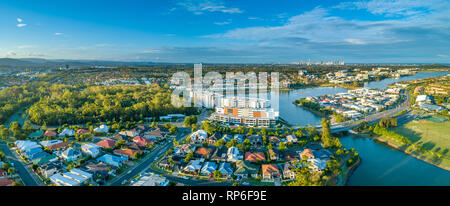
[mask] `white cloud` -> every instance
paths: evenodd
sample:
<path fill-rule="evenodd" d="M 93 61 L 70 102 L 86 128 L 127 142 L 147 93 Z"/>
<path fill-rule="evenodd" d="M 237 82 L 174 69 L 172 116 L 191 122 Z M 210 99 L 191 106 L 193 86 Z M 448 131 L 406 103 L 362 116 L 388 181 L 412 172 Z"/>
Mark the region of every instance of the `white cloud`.
<path fill-rule="evenodd" d="M 222 1 L 216 0 L 185 0 L 183 1 L 178 1 L 177 5 L 195 14 L 196 15 L 200 15 L 204 13 L 205 12 L 219 12 L 232 14 L 239 13 L 243 13 L 243 10 L 242 10 L 238 8 L 234 8 L 226 7 Z M 170 10 L 173 11 L 173 9 Z"/>
<path fill-rule="evenodd" d="M 56 36 L 60 36 L 65 34 L 63 33 L 57 32 L 53 34 Z"/>
<path fill-rule="evenodd" d="M 360 45 L 383 44 L 390 44 L 402 42 L 420 42 L 424 37 L 431 41 L 436 41 L 440 39 L 447 42 L 446 37 L 450 36 L 450 24 L 449 7 L 445 7 L 441 6 L 441 10 L 436 11 L 428 14 L 420 14 L 398 18 L 375 20 L 362 20 L 342 18 L 331 14 L 332 10 L 327 8 L 317 7 L 310 11 L 289 18 L 286 23 L 278 26 L 252 27 L 234 29 L 220 34 L 215 34 L 203 36 L 209 38 L 220 38 L 250 41 L 254 41 L 267 44 L 296 46 L 308 44 L 335 44 Z"/>
<path fill-rule="evenodd" d="M 36 46 L 32 45 L 20 45 L 16 48 L 21 49 L 33 48 Z"/>
<path fill-rule="evenodd" d="M 6 57 L 10 57 L 18 55 L 13 51 L 8 51 L 6 55 Z"/>
<path fill-rule="evenodd" d="M 373 14 L 377 15 L 394 16 L 409 16 L 414 15 L 425 14 L 439 9 L 448 4 L 445 0 L 401 0 L 371 0 L 367 1 L 342 2 L 333 8 L 346 9 L 363 9 L 368 11 Z"/>
<path fill-rule="evenodd" d="M 16 25 L 18 26 L 17 27 L 21 28 L 27 26 L 27 24 L 24 24 L 20 23 Z"/>
<path fill-rule="evenodd" d="M 230 20 L 222 22 L 214 22 L 215 25 L 219 25 L 219 26 L 231 24 L 233 22 Z"/>
<path fill-rule="evenodd" d="M 23 21 L 23 19 L 19 18 L 17 18 L 17 22 L 20 23 L 24 22 Z"/>

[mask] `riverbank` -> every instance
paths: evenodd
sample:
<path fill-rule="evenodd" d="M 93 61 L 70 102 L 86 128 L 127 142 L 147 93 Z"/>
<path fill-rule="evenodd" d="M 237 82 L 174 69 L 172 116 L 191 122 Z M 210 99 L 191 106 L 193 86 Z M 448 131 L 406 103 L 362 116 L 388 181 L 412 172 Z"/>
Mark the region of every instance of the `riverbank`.
<path fill-rule="evenodd" d="M 445 165 L 443 165 L 433 162 L 433 161 L 426 158 L 422 155 L 413 153 L 407 150 L 410 147 L 401 146 L 392 142 L 387 139 L 383 139 L 382 135 L 381 137 L 376 135 L 372 136 L 366 134 L 356 133 L 352 133 L 349 135 L 356 137 L 365 138 L 369 138 L 375 141 L 376 142 L 381 143 L 391 148 L 402 152 L 417 159 L 427 163 L 445 170 L 450 171 L 450 167 Z"/>
<path fill-rule="evenodd" d="M 348 170 L 344 172 L 345 174 L 343 176 L 343 186 L 347 186 L 348 182 L 350 178 L 353 174 L 356 169 L 360 166 L 362 159 L 361 161 L 361 157 L 358 157 L 358 158 L 357 162 L 356 162 L 351 166 L 346 169 Z"/>

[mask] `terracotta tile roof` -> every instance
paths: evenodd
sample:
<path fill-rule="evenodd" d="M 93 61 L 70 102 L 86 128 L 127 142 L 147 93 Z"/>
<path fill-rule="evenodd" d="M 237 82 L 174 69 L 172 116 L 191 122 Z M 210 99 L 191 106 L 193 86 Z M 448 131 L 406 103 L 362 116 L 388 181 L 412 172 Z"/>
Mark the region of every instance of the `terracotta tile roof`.
<path fill-rule="evenodd" d="M 58 143 L 53 145 L 48 146 L 47 148 L 51 150 L 55 150 L 66 147 L 71 143 L 68 142 L 60 142 L 62 143 Z"/>
<path fill-rule="evenodd" d="M 78 134 L 85 134 L 91 132 L 89 130 L 83 129 L 79 129 L 75 132 Z"/>
<path fill-rule="evenodd" d="M 0 186 L 11 186 L 14 182 L 13 180 L 6 178 L 1 178 L 0 181 Z"/>
<path fill-rule="evenodd" d="M 200 155 L 204 157 L 208 157 L 212 152 L 212 149 L 210 148 L 202 147 L 200 148 L 195 151 L 195 154 Z"/>
<path fill-rule="evenodd" d="M 134 141 L 137 145 L 142 146 L 146 146 L 147 143 L 153 143 L 153 141 L 148 140 L 145 138 L 141 136 L 136 136 L 138 137 L 133 138 L 133 143 Z"/>
<path fill-rule="evenodd" d="M 277 166 L 276 164 L 264 164 L 263 166 L 262 164 L 262 169 L 263 175 L 271 175 L 275 174 L 280 173 L 280 171 Z"/>
<path fill-rule="evenodd" d="M 105 148 L 111 148 L 115 147 L 115 141 L 108 139 L 104 139 L 106 140 L 103 140 L 97 143 L 98 146 Z"/>
<path fill-rule="evenodd" d="M 56 132 L 51 130 L 47 130 L 44 134 L 43 136 L 53 136 L 53 137 L 57 135 L 57 133 Z"/>
<path fill-rule="evenodd" d="M 245 155 L 245 160 L 251 162 L 265 161 L 266 159 L 265 154 L 262 152 L 250 153 L 252 152 L 246 152 Z"/>
<path fill-rule="evenodd" d="M 305 156 L 309 158 L 314 158 L 315 157 L 311 150 L 309 149 L 303 149 L 305 150 L 301 153 L 300 154 L 301 156 Z"/>
<path fill-rule="evenodd" d="M 115 153 L 119 155 L 123 155 L 133 158 L 135 153 L 139 152 L 139 151 L 127 148 L 128 149 L 120 149 L 114 150 L 114 154 Z"/>

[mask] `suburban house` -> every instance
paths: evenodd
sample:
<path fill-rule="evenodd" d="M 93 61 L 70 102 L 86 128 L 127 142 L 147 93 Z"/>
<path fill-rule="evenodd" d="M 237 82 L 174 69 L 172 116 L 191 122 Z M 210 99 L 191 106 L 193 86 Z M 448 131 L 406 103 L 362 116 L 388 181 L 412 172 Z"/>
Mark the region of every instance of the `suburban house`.
<path fill-rule="evenodd" d="M 141 147 L 145 147 L 147 144 L 151 144 L 155 141 L 148 140 L 148 139 L 141 136 L 138 136 L 132 139 L 132 141 L 136 144 Z"/>
<path fill-rule="evenodd" d="M 85 134 L 90 133 L 90 131 L 85 129 L 79 129 L 75 132 L 79 135 L 81 135 Z"/>
<path fill-rule="evenodd" d="M 65 128 L 58 136 L 61 137 L 69 136 L 73 136 L 75 135 L 75 131 L 74 130 Z"/>
<path fill-rule="evenodd" d="M 60 150 L 64 149 L 68 147 L 70 143 L 68 142 L 60 142 L 60 143 L 49 145 L 51 146 L 46 147 L 46 148 L 54 151 L 56 150 Z"/>
<path fill-rule="evenodd" d="M 294 180 L 296 178 L 296 174 L 294 170 L 296 168 L 293 164 L 292 162 L 285 162 L 283 166 L 283 178 L 285 179 L 289 179 Z"/>
<path fill-rule="evenodd" d="M 102 133 L 107 134 L 109 131 L 109 127 L 106 125 L 102 125 L 98 127 L 93 130 L 93 132 L 98 133 Z"/>
<path fill-rule="evenodd" d="M 57 133 L 56 132 L 51 130 L 47 130 L 44 134 L 43 136 L 46 137 L 56 137 L 57 135 Z"/>
<path fill-rule="evenodd" d="M 237 162 L 236 160 L 236 169 L 234 175 L 242 179 L 244 178 L 253 177 L 253 178 L 258 177 L 258 175 L 259 167 L 256 165 L 254 165 L 247 161 L 238 160 Z"/>
<path fill-rule="evenodd" d="M 240 134 L 236 134 L 234 135 L 234 139 L 238 144 L 242 144 L 244 141 L 244 135 Z"/>
<path fill-rule="evenodd" d="M 93 163 L 95 162 L 90 162 L 84 166 L 84 168 L 87 172 L 91 173 L 95 176 L 100 175 L 104 178 L 108 176 L 109 172 L 110 172 L 108 168 L 109 168 L 108 164 L 107 164 L 103 162 Z"/>
<path fill-rule="evenodd" d="M 245 160 L 253 163 L 259 162 L 263 162 L 266 161 L 266 158 L 264 153 L 262 152 L 257 152 L 253 153 L 249 152 L 246 152 L 245 155 Z"/>
<path fill-rule="evenodd" d="M 211 176 L 216 170 L 218 166 L 216 162 L 206 162 L 202 168 L 201 170 L 201 174 L 204 175 Z"/>
<path fill-rule="evenodd" d="M 180 156 L 184 156 L 189 153 L 193 151 L 195 148 L 195 146 L 190 144 L 182 144 L 184 145 L 180 145 L 174 148 L 174 154 Z"/>
<path fill-rule="evenodd" d="M 274 136 L 270 136 L 272 137 L 269 137 L 269 141 L 271 144 L 276 145 L 278 146 L 281 141 L 279 137 Z"/>
<path fill-rule="evenodd" d="M 194 159 L 196 160 L 191 160 L 188 164 L 183 170 L 185 172 L 189 174 L 197 174 L 200 169 L 202 168 L 202 164 L 204 161 L 204 159 Z"/>
<path fill-rule="evenodd" d="M 233 139 L 233 136 L 229 134 L 224 134 L 222 137 L 222 139 L 226 142 L 232 141 L 230 140 Z"/>
<path fill-rule="evenodd" d="M 280 170 L 276 164 L 263 164 L 262 167 L 262 175 L 263 179 L 268 180 L 273 180 L 274 178 L 281 177 L 281 173 Z"/>
<path fill-rule="evenodd" d="M 78 160 L 81 156 L 81 152 L 70 147 L 64 151 L 60 153 L 60 157 L 64 159 L 65 161 L 69 162 Z"/>
<path fill-rule="evenodd" d="M 97 143 L 96 145 L 98 145 L 100 147 L 108 149 L 110 148 L 114 148 L 115 146 L 115 141 L 114 141 L 110 139 L 106 139 L 104 140 L 103 140 Z"/>
<path fill-rule="evenodd" d="M 46 178 L 48 178 L 53 175 L 59 172 L 61 169 L 62 168 L 60 164 L 53 163 L 49 163 L 44 165 L 43 165 L 39 167 L 39 170 L 42 175 Z"/>
<path fill-rule="evenodd" d="M 300 154 L 300 155 L 302 159 L 309 158 L 315 158 L 315 157 L 311 149 L 304 149 Z"/>
<path fill-rule="evenodd" d="M 167 134 L 167 132 L 163 131 L 161 130 L 163 129 L 157 128 L 151 131 L 145 132 L 144 137 L 147 139 L 154 141 L 158 141 L 164 139 Z"/>
<path fill-rule="evenodd" d="M 310 164 L 309 168 L 312 169 L 312 170 L 317 172 L 318 171 L 323 171 L 327 166 L 326 161 L 327 163 L 327 159 L 310 158 L 307 160 Z"/>
<path fill-rule="evenodd" d="M 129 159 L 128 158 L 120 156 L 117 156 L 109 154 L 106 154 L 102 156 L 98 158 L 97 157 L 97 161 L 105 163 L 109 165 L 116 166 L 114 167 L 119 167 L 125 162 Z"/>
<path fill-rule="evenodd" d="M 139 135 L 139 133 L 135 131 L 127 130 L 129 131 L 123 131 L 119 132 L 119 134 L 125 136 L 133 138 Z"/>
<path fill-rule="evenodd" d="M 207 138 L 207 143 L 212 145 L 214 144 L 220 139 L 221 135 L 220 133 L 216 132 L 215 131 L 212 135 Z"/>
<path fill-rule="evenodd" d="M 14 181 L 8 178 L 0 178 L 0 186 L 12 186 L 14 182 Z"/>
<path fill-rule="evenodd" d="M 269 159 L 272 161 L 277 161 L 281 158 L 278 156 L 280 156 L 278 152 L 273 149 L 269 149 L 268 151 Z"/>
<path fill-rule="evenodd" d="M 217 170 L 220 172 L 223 177 L 231 177 L 233 173 L 233 168 L 231 167 L 231 163 L 225 162 L 221 162 Z"/>
<path fill-rule="evenodd" d="M 100 147 L 98 145 L 91 143 L 85 143 L 87 144 L 83 144 L 81 147 L 82 152 L 87 155 L 93 157 L 97 157 L 100 153 Z"/>
<path fill-rule="evenodd" d="M 236 147 L 230 147 L 227 152 L 227 161 L 235 162 L 239 160 L 242 160 L 242 155 L 240 155 L 239 149 Z"/>
<path fill-rule="evenodd" d="M 64 141 L 58 140 L 49 140 L 47 141 L 41 141 L 40 144 L 44 147 L 49 147 L 49 146 L 63 142 Z"/>
<path fill-rule="evenodd" d="M 212 155 L 210 159 L 214 161 L 226 161 L 227 159 L 227 147 L 223 146 L 216 148 Z"/>
<path fill-rule="evenodd" d="M 117 149 L 113 151 L 114 154 L 125 157 L 132 158 L 130 159 L 135 159 L 135 154 L 140 153 L 140 151 L 128 148 L 124 148 L 126 149 Z"/>
<path fill-rule="evenodd" d="M 205 158 L 209 158 L 210 154 L 211 156 L 212 150 L 213 149 L 205 147 L 201 147 L 197 149 L 194 154 L 196 155 L 194 156 Z"/>
<path fill-rule="evenodd" d="M 284 160 L 287 161 L 297 161 L 301 159 L 300 155 L 299 154 L 299 153 L 292 151 L 286 151 L 282 153 L 283 157 Z"/>
<path fill-rule="evenodd" d="M 33 164 L 39 166 L 50 163 L 50 162 L 54 162 L 58 160 L 58 156 L 57 158 L 55 155 L 48 155 L 50 156 L 45 156 L 32 160 Z"/>
<path fill-rule="evenodd" d="M 247 139 L 249 139 L 251 144 L 255 147 L 261 147 L 263 144 L 262 136 L 258 135 L 250 135 L 252 136 L 248 136 Z"/>
<path fill-rule="evenodd" d="M 79 186 L 83 184 L 87 183 L 91 180 L 92 176 L 92 174 L 86 172 L 78 169 L 73 169 L 69 172 L 68 172 L 60 174 L 58 173 L 50 177 L 51 182 L 59 186 Z"/>
<path fill-rule="evenodd" d="M 208 135 L 206 131 L 204 130 L 199 130 L 190 135 L 191 138 L 191 141 L 195 143 L 201 143 L 205 142 L 208 137 Z"/>
<path fill-rule="evenodd" d="M 286 139 L 288 143 L 293 143 L 294 144 L 298 143 L 298 140 L 296 136 L 291 134 L 289 135 L 288 136 L 287 134 Z"/>

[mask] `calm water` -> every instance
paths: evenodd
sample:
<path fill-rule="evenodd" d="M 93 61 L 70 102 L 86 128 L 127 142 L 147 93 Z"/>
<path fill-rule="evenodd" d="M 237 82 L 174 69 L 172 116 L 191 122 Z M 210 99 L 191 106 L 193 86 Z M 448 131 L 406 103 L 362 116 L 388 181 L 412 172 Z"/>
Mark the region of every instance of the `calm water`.
<path fill-rule="evenodd" d="M 439 168 L 414 158 L 399 151 L 395 150 L 366 138 L 359 138 L 347 136 L 340 139 L 342 143 L 346 148 L 355 148 L 358 152 L 363 161 L 362 163 L 354 173 L 349 181 L 349 185 L 369 185 L 371 186 L 394 185 L 398 186 L 403 185 L 416 185 L 420 186 L 431 185 L 445 185 L 450 186 L 450 172 Z M 324 87 L 322 88 L 316 88 L 302 89 L 280 94 L 280 116 L 293 125 L 306 126 L 309 124 L 314 125 L 319 125 L 321 117 L 315 115 L 308 111 L 294 105 L 292 102 L 302 97 L 313 96 L 318 96 L 328 94 L 334 94 L 347 91 L 347 89 L 341 88 Z M 408 76 L 397 79 L 385 79 L 381 81 L 368 83 L 365 87 L 385 89 L 387 85 L 396 82 L 436 76 L 442 76 L 450 73 L 448 72 L 441 72 L 439 73 L 419 73 L 414 76 Z"/>

